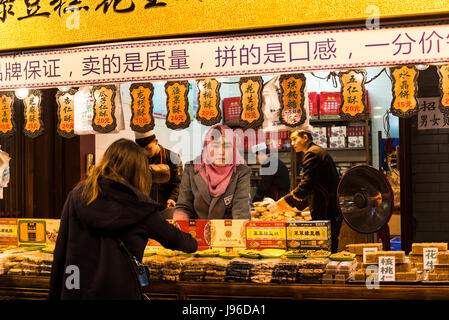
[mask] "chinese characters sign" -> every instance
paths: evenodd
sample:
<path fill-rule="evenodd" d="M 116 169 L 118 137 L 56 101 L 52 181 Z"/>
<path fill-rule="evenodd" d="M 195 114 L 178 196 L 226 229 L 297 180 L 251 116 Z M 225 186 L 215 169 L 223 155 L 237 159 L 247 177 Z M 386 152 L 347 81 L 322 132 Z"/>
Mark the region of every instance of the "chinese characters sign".
<path fill-rule="evenodd" d="M 337 69 L 355 69 L 367 67 L 403 65 L 422 62 L 431 63 L 447 63 L 449 44 L 447 40 L 449 33 L 449 25 L 437 25 L 401 28 L 364 29 L 285 33 L 277 34 L 273 33 L 250 36 L 156 40 L 70 48 L 11 55 L 5 55 L 0 58 L 0 89 L 70 86 L 79 86 L 90 84 L 161 81 L 193 78 L 198 79 L 239 76 L 250 76 L 263 74 L 296 73 L 310 71 Z M 112 2 L 108 10 L 119 9 L 126 9 L 131 2 Z M 3 4 L 7 11 L 8 4 Z M 81 9 L 83 4 L 77 3 Z"/>
<path fill-rule="evenodd" d="M 63 137 L 67 138 L 71 138 L 75 136 L 74 131 L 74 126 L 75 122 L 74 115 L 74 99 L 76 91 L 74 88 L 66 92 L 57 91 L 56 98 L 58 106 L 57 112 L 58 116 L 58 121 L 57 130 L 59 134 Z"/>
<path fill-rule="evenodd" d="M 249 221 L 246 225 L 246 245 L 248 249 L 276 248 L 286 249 L 286 226 L 285 222 L 281 222 Z"/>
<path fill-rule="evenodd" d="M 262 94 L 263 81 L 262 77 L 244 77 L 239 79 L 239 86 L 241 95 L 240 100 L 241 109 L 240 116 L 240 121 L 242 126 L 246 128 L 256 128 L 260 126 L 263 122 L 262 101 Z"/>
<path fill-rule="evenodd" d="M 418 89 L 417 83 L 418 71 L 412 66 L 404 66 L 398 67 L 390 68 L 392 80 L 393 99 L 391 105 L 391 111 L 393 115 L 400 117 L 407 118 L 415 115 L 418 111 L 417 91 Z"/>
<path fill-rule="evenodd" d="M 439 76 L 439 83 L 441 95 L 439 108 L 443 114 L 449 114 L 449 64 L 444 64 L 446 65 L 441 65 L 437 67 Z"/>
<path fill-rule="evenodd" d="M 188 112 L 188 99 L 189 85 L 188 81 L 182 81 L 176 82 L 170 81 L 165 84 L 165 90 L 167 97 L 167 109 L 166 126 L 171 129 L 183 129 L 187 128 L 190 124 L 190 116 Z"/>
<path fill-rule="evenodd" d="M 94 113 L 92 121 L 92 128 L 96 131 L 100 133 L 108 133 L 112 131 L 116 128 L 115 108 L 116 108 L 115 104 L 116 88 L 114 85 L 108 85 L 104 86 L 93 86 L 94 106 Z"/>
<path fill-rule="evenodd" d="M 341 85 L 341 98 L 340 115 L 341 119 L 346 120 L 360 121 L 366 119 L 365 88 L 366 72 L 362 70 L 348 70 L 350 71 L 340 73 L 339 77 Z"/>
<path fill-rule="evenodd" d="M 417 120 L 418 122 L 418 130 L 439 129 L 449 129 L 449 114 L 445 114 L 441 112 L 440 108 L 438 107 L 440 102 L 440 97 L 430 97 L 426 98 L 419 98 L 418 100 L 419 108 Z"/>
<path fill-rule="evenodd" d="M 378 272 L 379 280 L 382 281 L 395 281 L 395 257 L 393 256 L 380 256 L 378 262 Z"/>
<path fill-rule="evenodd" d="M 294 74 L 290 75 L 281 75 L 279 80 L 281 93 L 280 99 L 281 109 L 279 115 L 279 119 L 281 123 L 289 127 L 295 127 L 304 123 L 306 119 L 306 112 L 304 108 L 305 91 L 306 80 L 304 74 Z"/>
<path fill-rule="evenodd" d="M 25 117 L 24 133 L 27 137 L 34 138 L 40 135 L 44 130 L 43 126 L 42 115 L 41 103 L 41 99 L 42 93 L 38 90 L 32 90 L 27 97 L 23 100 L 24 104 L 24 119 Z"/>
<path fill-rule="evenodd" d="M 7 136 L 14 134 L 16 130 L 15 128 L 14 109 L 14 92 L 1 92 L 0 95 L 0 135 Z"/>
<path fill-rule="evenodd" d="M 437 256 L 438 248 L 423 248 L 423 268 L 428 270 L 432 270 L 437 262 Z"/>
<path fill-rule="evenodd" d="M 198 93 L 198 108 L 196 118 L 201 124 L 209 126 L 213 126 L 221 121 L 220 98 L 219 90 L 220 88 L 220 84 L 217 80 L 213 79 L 203 79 L 197 81 Z"/>
<path fill-rule="evenodd" d="M 17 235 L 17 219 L 4 218 L 0 218 L 0 246 L 8 246 L 12 245 L 17 246 L 17 240 L 18 242 Z"/>
<path fill-rule="evenodd" d="M 144 83 L 140 84 L 133 84 L 130 86 L 131 106 L 130 104 L 132 115 L 130 125 L 131 129 L 138 132 L 146 132 L 153 129 L 155 124 L 153 114 L 153 103 L 152 99 L 154 92 L 154 86 L 150 83 Z"/>

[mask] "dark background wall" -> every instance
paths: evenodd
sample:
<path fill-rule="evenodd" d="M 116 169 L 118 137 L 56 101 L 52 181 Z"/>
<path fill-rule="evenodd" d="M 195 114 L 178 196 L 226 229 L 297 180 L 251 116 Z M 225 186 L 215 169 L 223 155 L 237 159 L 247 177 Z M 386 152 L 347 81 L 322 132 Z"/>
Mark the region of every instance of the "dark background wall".
<path fill-rule="evenodd" d="M 449 129 L 429 130 L 417 130 L 417 115 L 409 120 L 411 129 L 411 148 L 412 194 L 414 225 L 414 233 L 413 242 L 427 242 L 431 241 L 444 242 L 449 242 Z M 418 90 L 419 97 L 436 97 L 440 96 L 439 84 L 439 79 L 436 67 L 429 67 L 426 71 L 421 71 L 418 79 L 419 91 Z"/>

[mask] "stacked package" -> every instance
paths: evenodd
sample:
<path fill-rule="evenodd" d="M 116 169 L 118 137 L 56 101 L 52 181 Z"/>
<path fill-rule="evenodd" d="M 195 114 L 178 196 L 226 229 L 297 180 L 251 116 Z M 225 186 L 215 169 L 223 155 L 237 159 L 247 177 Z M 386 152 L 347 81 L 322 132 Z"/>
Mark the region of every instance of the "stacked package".
<path fill-rule="evenodd" d="M 286 259 L 278 262 L 275 267 L 273 273 L 273 277 L 272 281 L 279 283 L 296 283 L 297 273 L 300 265 L 303 259 Z"/>
<path fill-rule="evenodd" d="M 449 281 L 449 251 L 441 251 L 437 252 L 437 262 L 435 266 L 433 271 L 429 273 L 428 278 L 429 281 Z"/>
<path fill-rule="evenodd" d="M 264 260 L 259 260 L 254 263 L 251 274 L 251 282 L 260 283 L 269 283 L 272 281 L 273 277 L 273 272 L 275 268 L 275 267 L 280 260 L 281 259 L 262 259 Z"/>
<path fill-rule="evenodd" d="M 348 143 L 348 147 L 351 148 L 363 148 L 365 143 L 364 144 L 365 132 L 365 127 L 363 126 L 348 126 L 347 129 Z"/>
<path fill-rule="evenodd" d="M 153 256 L 143 258 L 143 263 L 147 265 L 149 269 L 149 276 L 150 280 L 158 280 L 162 279 L 162 269 L 165 262 L 171 258 L 157 255 L 153 255 Z"/>
<path fill-rule="evenodd" d="M 297 274 L 297 282 L 304 283 L 321 283 L 322 277 L 326 269 L 326 267 L 330 260 L 326 258 L 319 258 L 315 259 L 311 258 L 307 258 L 302 261 L 299 267 Z"/>
<path fill-rule="evenodd" d="M 251 278 L 251 272 L 255 262 L 255 260 L 246 258 L 235 258 L 230 261 L 226 273 L 226 281 L 233 282 L 250 282 Z"/>
<path fill-rule="evenodd" d="M 229 261 L 221 258 L 208 258 L 205 264 L 205 270 L 204 281 L 217 282 L 224 282 L 225 280 L 227 266 L 228 268 Z"/>
<path fill-rule="evenodd" d="M 415 281 L 419 279 L 419 275 L 417 269 L 413 269 L 410 261 L 405 255 L 405 251 L 380 251 L 376 252 L 370 252 L 366 254 L 366 263 L 361 263 L 360 268 L 355 275 L 355 280 L 360 281 L 364 281 L 374 275 L 374 279 L 378 279 L 379 257 L 383 257 L 386 256 L 395 258 L 395 281 Z"/>
<path fill-rule="evenodd" d="M 181 270 L 180 279 L 184 281 L 195 281 L 199 282 L 203 281 L 203 280 L 205 273 L 205 265 L 206 261 L 205 258 L 187 258 L 183 260 L 183 262 Z"/>
<path fill-rule="evenodd" d="M 322 283 L 332 284 L 333 283 L 344 283 L 349 280 L 353 279 L 355 275 L 357 265 L 357 261 L 355 259 L 351 261 L 332 261 L 327 264 L 325 273 L 323 275 L 322 279 Z"/>
<path fill-rule="evenodd" d="M 4 252 L 3 257 L 3 273 L 10 275 L 24 275 L 45 276 L 49 277 L 51 273 L 51 269 L 53 260 L 53 254 L 45 253 L 38 251 L 32 251 L 28 252 L 20 248 L 16 249 L 10 250 Z"/>
<path fill-rule="evenodd" d="M 439 252 L 448 250 L 448 244 L 446 243 L 413 243 L 412 245 L 412 249 L 409 255 L 410 260 L 413 268 L 418 268 L 416 269 L 423 270 L 424 268 L 423 262 L 423 257 L 424 249 L 427 248 L 437 248 Z"/>
<path fill-rule="evenodd" d="M 314 127 L 313 130 L 312 135 L 314 143 L 323 148 L 327 148 L 328 147 L 328 143 L 327 128 L 325 127 Z"/>
<path fill-rule="evenodd" d="M 166 260 L 163 264 L 161 271 L 162 271 L 162 280 L 173 281 L 179 281 L 182 268 L 184 261 L 184 259 L 180 257 L 171 257 Z"/>
<path fill-rule="evenodd" d="M 361 243 L 359 244 L 350 244 L 346 245 L 346 250 L 352 253 L 356 254 L 356 259 L 358 263 L 358 270 L 363 264 L 363 256 L 364 250 L 369 249 L 373 249 L 378 251 L 382 250 L 382 243 Z"/>
<path fill-rule="evenodd" d="M 345 148 L 346 146 L 346 126 L 332 126 L 334 127 L 330 127 L 329 138 L 329 148 Z"/>

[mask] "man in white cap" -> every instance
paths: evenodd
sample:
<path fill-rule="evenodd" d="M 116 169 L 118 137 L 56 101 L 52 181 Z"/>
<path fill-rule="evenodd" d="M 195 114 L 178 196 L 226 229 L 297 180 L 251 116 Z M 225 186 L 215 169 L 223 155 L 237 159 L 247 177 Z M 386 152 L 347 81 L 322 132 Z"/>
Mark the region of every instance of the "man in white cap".
<path fill-rule="evenodd" d="M 253 153 L 257 156 L 257 162 L 261 165 L 260 172 L 261 180 L 257 188 L 253 201 L 254 202 L 262 201 L 266 197 L 277 200 L 290 192 L 290 181 L 288 168 L 285 165 L 281 160 L 270 153 L 270 150 L 265 142 L 255 145 L 251 148 Z"/>
<path fill-rule="evenodd" d="M 170 170 L 170 178 L 168 182 L 164 184 L 153 185 L 150 196 L 166 208 L 174 208 L 179 194 L 179 189 L 182 173 L 182 163 L 179 155 L 167 149 L 160 145 L 153 131 L 149 131 L 144 133 L 135 132 L 135 141 L 143 150 L 148 159 L 150 165 L 159 164 L 164 164 L 169 166 Z M 167 210 L 163 213 L 165 218 L 171 218 L 170 215 L 171 210 Z"/>
<path fill-rule="evenodd" d="M 331 220 L 331 239 L 332 239 L 331 252 L 337 252 L 338 248 L 338 236 L 340 231 L 342 220 L 338 210 L 336 193 L 340 178 L 333 160 L 325 150 L 313 143 L 312 132 L 313 128 L 310 125 L 302 129 L 291 132 L 291 142 L 296 152 L 303 152 L 303 158 L 302 164 L 303 172 L 302 178 L 297 187 L 286 196 L 277 201 L 275 204 L 271 205 L 271 209 L 276 210 L 287 210 L 292 207 L 302 210 L 309 206 L 313 220 Z"/>

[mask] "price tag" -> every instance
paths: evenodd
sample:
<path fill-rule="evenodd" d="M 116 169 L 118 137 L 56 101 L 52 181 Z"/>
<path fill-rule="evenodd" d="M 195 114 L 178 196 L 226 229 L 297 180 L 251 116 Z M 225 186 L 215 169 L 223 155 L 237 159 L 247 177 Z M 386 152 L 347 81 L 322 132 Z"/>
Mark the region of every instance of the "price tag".
<path fill-rule="evenodd" d="M 395 257 L 391 256 L 380 256 L 379 259 L 378 265 L 379 269 L 379 280 L 382 281 L 395 281 Z"/>
<path fill-rule="evenodd" d="M 438 248 L 423 248 L 423 259 L 424 269 L 427 270 L 432 270 L 437 260 L 436 255 L 437 257 Z"/>
<path fill-rule="evenodd" d="M 379 250 L 376 248 L 363 248 L 363 263 L 366 263 L 366 254 L 369 252 L 376 252 Z"/>

